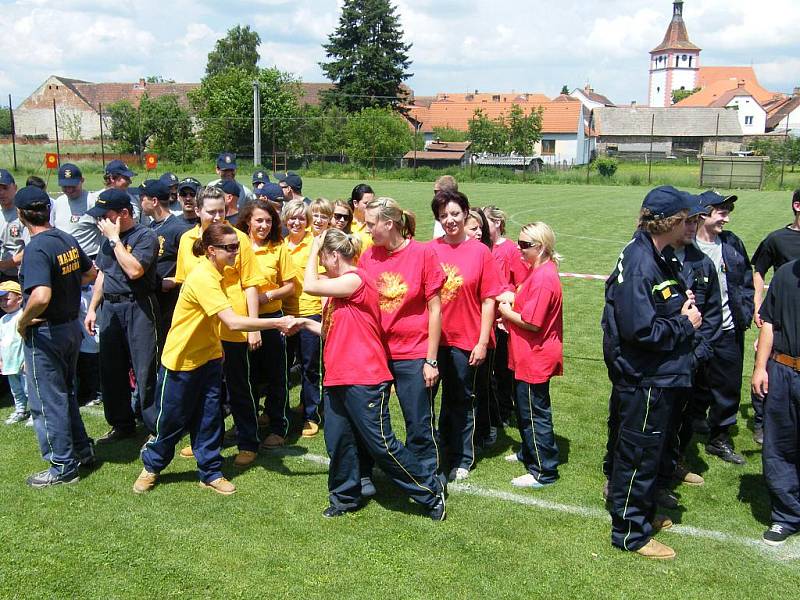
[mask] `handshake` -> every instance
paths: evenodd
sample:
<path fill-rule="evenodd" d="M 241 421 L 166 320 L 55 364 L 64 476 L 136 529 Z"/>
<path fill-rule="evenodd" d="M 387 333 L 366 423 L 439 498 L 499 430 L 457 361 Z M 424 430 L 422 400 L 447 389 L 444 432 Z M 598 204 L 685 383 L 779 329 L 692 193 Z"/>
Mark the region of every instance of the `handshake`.
<path fill-rule="evenodd" d="M 302 329 L 306 329 L 318 335 L 320 334 L 320 323 L 311 319 L 300 317 L 295 317 L 288 315 L 286 316 L 275 319 L 276 328 L 281 331 L 284 335 L 289 336 L 294 335 Z"/>

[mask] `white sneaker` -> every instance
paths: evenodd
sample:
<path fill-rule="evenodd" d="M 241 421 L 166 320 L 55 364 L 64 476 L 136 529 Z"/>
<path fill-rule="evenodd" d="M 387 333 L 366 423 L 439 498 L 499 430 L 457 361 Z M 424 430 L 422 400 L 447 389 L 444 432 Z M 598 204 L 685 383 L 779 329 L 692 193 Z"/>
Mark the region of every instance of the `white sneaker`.
<path fill-rule="evenodd" d="M 504 456 L 504 460 L 511 463 L 520 462 L 517 453 L 514 453 Z"/>
<path fill-rule="evenodd" d="M 26 427 L 33 427 L 34 425 L 34 421 L 32 416 L 31 414 L 25 424 Z"/>
<path fill-rule="evenodd" d="M 514 478 L 511 482 L 512 486 L 516 487 L 525 488 L 541 488 L 545 485 L 538 481 L 536 477 L 529 473 L 525 473 L 527 474 Z"/>
<path fill-rule="evenodd" d="M 466 479 L 470 476 L 470 472 L 468 469 L 459 467 L 452 469 L 449 475 L 449 481 L 461 481 Z"/>
<path fill-rule="evenodd" d="M 29 413 L 22 411 L 15 410 L 6 420 L 5 423 L 7 425 L 11 425 L 25 420 L 29 417 Z"/>

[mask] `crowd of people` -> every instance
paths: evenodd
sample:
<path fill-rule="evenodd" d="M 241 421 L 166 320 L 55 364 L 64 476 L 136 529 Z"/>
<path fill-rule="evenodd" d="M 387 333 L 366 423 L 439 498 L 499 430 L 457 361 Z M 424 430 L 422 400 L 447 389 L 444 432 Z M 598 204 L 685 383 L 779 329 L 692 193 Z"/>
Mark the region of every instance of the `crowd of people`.
<path fill-rule="evenodd" d="M 563 303 L 555 232 L 543 221 L 523 225 L 516 241 L 505 238 L 506 214 L 497 206 L 474 207 L 451 176 L 438 178 L 430 206 L 437 228 L 431 241 L 418 241 L 415 214 L 359 183 L 348 199 L 305 198 L 299 174 L 255 172 L 251 190 L 237 180 L 236 156 L 223 152 L 216 161 L 217 179 L 206 184 L 169 173 L 130 188 L 135 173 L 118 159 L 105 166 L 105 189 L 90 193 L 78 166 L 64 163 L 57 172 L 62 194 L 52 200 L 39 180 L 17 189 L 12 173 L 0 169 L 0 206 L 3 218 L 0 268 L 0 359 L 16 406 L 6 422 L 32 424 L 48 469 L 27 478 L 34 488 L 79 482 L 81 470 L 97 465 L 96 446 L 144 436 L 135 493 L 152 491 L 187 431 L 191 442 L 176 454 L 196 461 L 200 486 L 228 496 L 237 489 L 223 474 L 221 452 L 226 436 L 238 447 L 233 466 L 246 469 L 259 455 L 291 443 L 293 426 L 303 438 L 323 434 L 330 459 L 327 518 L 359 510 L 375 492 L 375 465 L 436 522 L 446 517 L 447 483 L 469 479 L 482 449 L 496 444 L 499 429 L 515 420 L 521 439 L 520 449 L 504 458 L 521 466 L 512 486 L 539 489 L 558 481 L 559 454 L 551 412 L 550 379 L 563 373 Z M 706 452 L 736 465 L 744 464 L 729 435 L 739 413 L 745 331 L 753 320 L 761 329 L 752 386 L 757 415 L 755 439 L 763 445 L 764 472 L 773 503 L 772 524 L 763 541 L 778 545 L 800 529 L 800 483 L 798 479 L 798 290 L 800 246 L 800 190 L 793 196 L 794 223 L 766 237 L 751 260 L 741 240 L 725 229 L 738 198 L 709 191 L 697 196 L 662 185 L 645 196 L 636 231 L 606 283 L 602 323 L 604 355 L 611 384 L 604 492 L 612 519 L 612 545 L 650 558 L 672 558 L 675 552 L 652 536 L 673 523 L 656 508 L 678 508 L 674 484 L 703 485 L 703 477 L 686 466 L 683 456 L 695 432 L 708 434 Z M 95 442 L 87 436 L 78 405 L 101 404 L 110 429 Z M 406 426 L 404 442 L 392 430 L 388 399 L 393 388 Z M 290 408 L 289 384 L 299 377 L 300 405 Z M 777 269 L 765 298 L 764 281 L 769 268 Z M 233 427 L 225 434 L 225 415 L 232 415 Z"/>

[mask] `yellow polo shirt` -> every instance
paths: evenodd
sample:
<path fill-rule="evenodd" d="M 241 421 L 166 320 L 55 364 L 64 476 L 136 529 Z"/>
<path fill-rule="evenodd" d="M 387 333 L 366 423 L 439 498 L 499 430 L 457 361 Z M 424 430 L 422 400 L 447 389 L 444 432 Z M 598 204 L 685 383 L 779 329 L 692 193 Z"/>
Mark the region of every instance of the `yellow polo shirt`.
<path fill-rule="evenodd" d="M 301 241 L 293 249 L 289 246 L 287 237 L 283 243 L 295 269 L 297 283 L 293 294 L 283 299 L 283 309 L 285 313 L 294 316 L 308 316 L 322 314 L 322 298 L 306 294 L 303 290 L 304 275 L 314 237 L 310 230 Z M 325 271 L 319 266 L 320 273 Z"/>
<path fill-rule="evenodd" d="M 355 234 L 360 238 L 361 244 L 361 253 L 373 245 L 373 240 L 365 224 L 358 223 L 354 219 L 351 224 L 351 232 Z"/>
<path fill-rule="evenodd" d="M 293 279 L 297 279 L 296 268 L 289 256 L 288 247 L 282 243 L 276 244 L 270 242 L 262 246 L 252 245 L 260 271 L 267 281 L 258 288 L 260 294 L 277 289 Z M 265 304 L 261 304 L 259 308 L 259 314 L 271 313 L 281 310 L 283 302 L 281 298 Z"/>
<path fill-rule="evenodd" d="M 208 259 L 203 259 L 191 272 L 182 284 L 171 325 L 161 358 L 162 365 L 173 371 L 189 371 L 197 369 L 212 360 L 221 358 L 223 353 L 219 335 L 219 319 L 214 317 L 220 312 L 231 307 L 231 302 L 223 290 L 222 285 L 223 276 Z"/>
<path fill-rule="evenodd" d="M 234 227 L 240 245 L 240 249 L 232 267 L 225 267 L 223 279 L 223 288 L 235 313 L 244 316 L 248 316 L 247 304 L 244 288 L 256 286 L 257 287 L 265 283 L 265 277 L 261 274 L 249 236 Z M 175 280 L 179 283 L 183 283 L 196 265 L 208 260 L 204 256 L 196 257 L 192 252 L 193 243 L 201 236 L 200 224 L 184 233 L 181 237 L 178 252 Z M 222 340 L 233 342 L 247 342 L 247 334 L 243 332 L 233 332 L 220 322 L 220 336 Z"/>

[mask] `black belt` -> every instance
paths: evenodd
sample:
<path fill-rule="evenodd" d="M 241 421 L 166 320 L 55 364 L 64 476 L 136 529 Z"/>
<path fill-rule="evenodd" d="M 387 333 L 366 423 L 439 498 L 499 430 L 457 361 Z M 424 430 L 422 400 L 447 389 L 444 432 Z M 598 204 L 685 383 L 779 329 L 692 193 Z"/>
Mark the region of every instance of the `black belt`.
<path fill-rule="evenodd" d="M 132 293 L 120 294 L 116 294 L 104 293 L 103 296 L 104 300 L 113 303 L 118 303 L 132 301 L 136 299 L 135 295 Z"/>
<path fill-rule="evenodd" d="M 41 320 L 41 322 L 36 323 L 32 323 L 31 326 L 51 325 L 52 326 L 68 323 L 78 318 L 77 314 L 70 317 L 50 319 L 51 318 Z"/>

